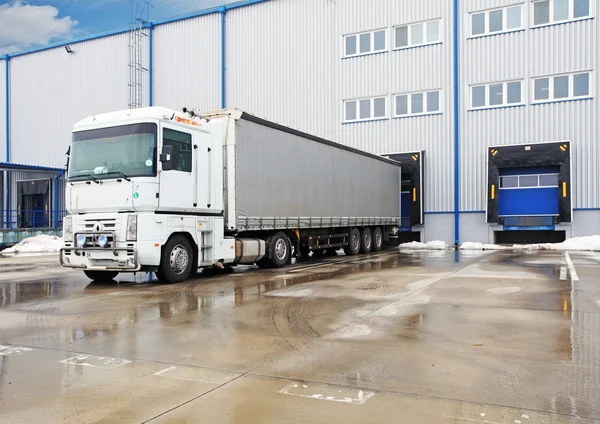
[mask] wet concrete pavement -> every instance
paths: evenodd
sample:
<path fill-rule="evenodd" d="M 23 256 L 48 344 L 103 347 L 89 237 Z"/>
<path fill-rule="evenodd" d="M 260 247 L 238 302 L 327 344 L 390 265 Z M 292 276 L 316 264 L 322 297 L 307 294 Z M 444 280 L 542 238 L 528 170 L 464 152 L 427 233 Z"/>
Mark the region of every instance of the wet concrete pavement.
<path fill-rule="evenodd" d="M 215 273 L 186 283 L 169 286 L 147 281 L 147 275 L 118 277 L 119 284 L 97 285 L 77 272 L 59 268 L 55 257 L 0 258 L 0 423 L 137 423 L 141 422 L 184 423 L 577 423 L 600 422 L 600 254 L 545 252 L 533 254 L 506 252 L 402 252 L 392 251 L 368 256 L 327 258 L 272 271 L 244 268 L 231 273 Z"/>

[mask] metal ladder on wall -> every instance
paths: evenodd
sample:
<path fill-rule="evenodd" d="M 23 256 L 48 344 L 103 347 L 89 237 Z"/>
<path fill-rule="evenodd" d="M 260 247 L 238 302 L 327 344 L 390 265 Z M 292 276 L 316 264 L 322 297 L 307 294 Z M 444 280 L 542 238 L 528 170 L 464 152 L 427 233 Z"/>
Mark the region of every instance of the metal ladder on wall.
<path fill-rule="evenodd" d="M 129 57 L 128 61 L 129 71 L 129 81 L 128 85 L 130 94 L 128 107 L 132 109 L 143 107 L 143 86 L 142 84 L 144 72 L 148 72 L 148 68 L 143 66 L 143 58 L 144 60 L 143 49 L 144 42 L 148 35 L 146 25 L 148 21 L 149 10 L 152 5 L 149 0 L 143 0 L 143 2 L 135 0 L 129 0 L 129 34 L 128 51 Z"/>

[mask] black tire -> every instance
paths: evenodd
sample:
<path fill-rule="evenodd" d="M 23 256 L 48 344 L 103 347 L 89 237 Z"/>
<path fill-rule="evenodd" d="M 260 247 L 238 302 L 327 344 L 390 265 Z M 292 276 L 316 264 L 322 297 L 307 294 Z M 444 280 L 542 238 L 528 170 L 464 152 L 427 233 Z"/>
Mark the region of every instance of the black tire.
<path fill-rule="evenodd" d="M 347 256 L 351 256 L 356 255 L 360 252 L 361 246 L 361 232 L 355 227 L 350 230 L 348 238 L 348 245 L 344 247 L 344 251 Z"/>
<path fill-rule="evenodd" d="M 120 272 L 114 271 L 104 271 L 88 270 L 84 270 L 84 274 L 90 279 L 97 282 L 110 282 L 114 280 Z"/>
<path fill-rule="evenodd" d="M 283 232 L 279 232 L 272 237 L 269 247 L 270 256 L 270 260 L 272 267 L 276 268 L 280 268 L 288 264 L 291 257 L 291 244 L 289 238 Z"/>
<path fill-rule="evenodd" d="M 383 233 L 380 227 L 376 227 L 373 231 L 372 238 L 373 242 L 372 243 L 372 251 L 375 252 L 380 252 L 383 248 Z"/>
<path fill-rule="evenodd" d="M 361 245 L 360 252 L 364 254 L 370 253 L 372 248 L 372 233 L 370 227 L 366 227 L 362 229 L 361 234 Z"/>
<path fill-rule="evenodd" d="M 169 240 L 164 247 L 160 265 L 156 274 L 159 280 L 164 283 L 171 284 L 185 281 L 189 278 L 195 261 L 194 257 L 195 253 L 189 240 L 185 237 L 181 235 L 176 235 Z"/>

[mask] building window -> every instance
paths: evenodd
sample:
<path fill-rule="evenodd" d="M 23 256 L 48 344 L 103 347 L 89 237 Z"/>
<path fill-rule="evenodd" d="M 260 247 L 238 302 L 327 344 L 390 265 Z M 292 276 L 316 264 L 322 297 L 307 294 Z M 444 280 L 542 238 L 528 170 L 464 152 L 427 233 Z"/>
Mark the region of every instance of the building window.
<path fill-rule="evenodd" d="M 506 189 L 531 188 L 540 188 L 557 187 L 559 184 L 559 179 L 558 174 L 554 173 L 549 174 L 532 174 L 522 175 L 500 176 L 500 189 Z"/>
<path fill-rule="evenodd" d="M 357 122 L 371 120 L 384 119 L 387 117 L 386 104 L 386 97 L 376 97 L 374 98 L 369 98 L 350 100 L 344 101 L 344 122 L 348 123 L 351 122 Z"/>
<path fill-rule="evenodd" d="M 421 92 L 415 93 L 399 94 L 394 96 L 394 117 L 403 117 L 425 115 L 436 114 L 441 113 L 441 91 L 437 90 L 435 91 Z"/>
<path fill-rule="evenodd" d="M 584 72 L 582 73 L 577 73 L 551 76 L 536 78 L 533 81 L 533 103 L 573 100 L 592 97 L 590 72 Z"/>
<path fill-rule="evenodd" d="M 191 134 L 164 128 L 163 131 L 163 145 L 172 146 L 173 148 L 172 158 L 173 170 L 185 172 L 192 172 L 192 151 Z"/>
<path fill-rule="evenodd" d="M 471 109 L 475 109 L 490 108 L 508 106 L 520 105 L 524 104 L 522 92 L 522 81 L 510 81 L 506 82 L 501 82 L 482 85 L 471 86 Z"/>
<path fill-rule="evenodd" d="M 590 16 L 590 0 L 537 0 L 532 3 L 533 11 L 533 26 L 540 26 L 557 23 L 586 18 Z"/>
<path fill-rule="evenodd" d="M 478 12 L 471 14 L 471 36 L 474 37 L 517 30 L 522 29 L 522 6 L 520 5 L 515 6 Z"/>
<path fill-rule="evenodd" d="M 386 29 L 379 30 L 353 34 L 344 36 L 344 57 L 351 57 L 370 54 L 383 52 L 386 51 Z"/>
<path fill-rule="evenodd" d="M 401 49 L 440 43 L 442 40 L 441 35 L 442 33 L 441 20 L 431 20 L 433 21 L 422 22 L 399 26 L 394 28 L 395 39 L 394 46 L 395 49 Z"/>

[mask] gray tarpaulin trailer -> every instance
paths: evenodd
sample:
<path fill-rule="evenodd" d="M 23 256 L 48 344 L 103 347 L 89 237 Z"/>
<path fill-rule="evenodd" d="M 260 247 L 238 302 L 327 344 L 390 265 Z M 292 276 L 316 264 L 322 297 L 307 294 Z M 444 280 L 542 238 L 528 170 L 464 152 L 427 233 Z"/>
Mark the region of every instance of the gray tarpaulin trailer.
<path fill-rule="evenodd" d="M 278 229 L 296 231 L 301 251 L 317 250 L 326 247 L 345 247 L 352 228 L 371 236 L 376 230 L 384 235 L 394 233 L 400 222 L 401 171 L 399 163 L 295 130 L 235 109 L 227 109 L 203 115 L 214 123 L 223 121 L 224 167 L 224 196 L 225 230 L 230 233 L 249 235 L 248 233 Z"/>

